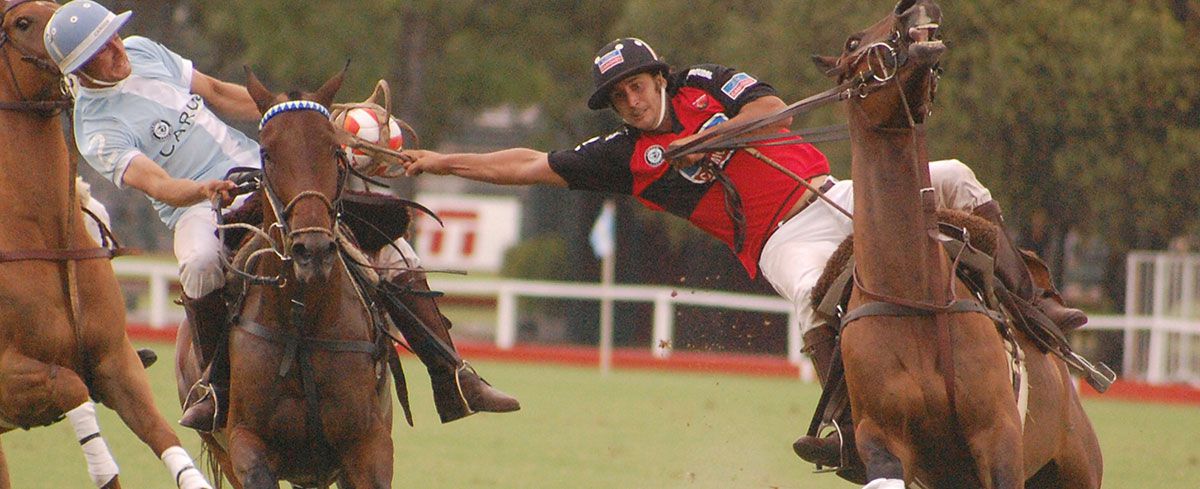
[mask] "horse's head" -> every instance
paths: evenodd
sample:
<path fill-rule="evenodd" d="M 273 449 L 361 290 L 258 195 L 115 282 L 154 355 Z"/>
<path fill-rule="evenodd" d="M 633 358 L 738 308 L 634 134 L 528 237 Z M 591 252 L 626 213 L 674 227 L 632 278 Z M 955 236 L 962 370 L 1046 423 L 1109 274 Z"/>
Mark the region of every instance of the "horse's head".
<path fill-rule="evenodd" d="M 344 154 L 337 140 L 327 109 L 342 83 L 344 71 L 330 79 L 316 93 L 275 94 L 266 88 L 247 67 L 247 88 L 263 116 L 260 126 L 260 138 L 264 175 L 264 189 L 274 213 L 267 216 L 268 222 L 275 221 L 282 231 L 285 252 L 292 260 L 296 279 L 303 285 L 329 278 L 337 257 L 337 248 L 334 234 L 336 202 L 339 198 L 343 182 Z"/>
<path fill-rule="evenodd" d="M 841 83 L 857 81 L 857 96 L 851 103 L 859 106 L 876 127 L 907 127 L 913 123 L 921 124 L 929 112 L 936 86 L 938 74 L 938 64 L 946 48 L 940 38 L 941 10 L 933 0 L 901 0 L 889 15 L 865 30 L 849 36 L 839 57 L 814 56 L 813 61 L 824 73 Z"/>
<path fill-rule="evenodd" d="M 61 89 L 62 74 L 50 59 L 43 41 L 46 26 L 50 18 L 59 7 L 57 3 L 46 1 L 6 0 L 0 18 L 0 64 L 5 64 L 0 69 L 0 95 L 7 101 L 41 101 L 64 100 L 66 96 Z"/>

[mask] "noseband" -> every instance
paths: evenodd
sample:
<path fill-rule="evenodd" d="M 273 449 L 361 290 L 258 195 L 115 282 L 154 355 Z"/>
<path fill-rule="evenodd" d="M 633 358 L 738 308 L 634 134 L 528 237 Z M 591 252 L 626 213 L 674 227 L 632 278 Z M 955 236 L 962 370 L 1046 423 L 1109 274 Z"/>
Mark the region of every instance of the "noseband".
<path fill-rule="evenodd" d="M 293 210 L 300 201 L 307 198 L 316 199 L 322 203 L 329 213 L 332 226 L 336 226 L 337 209 L 346 182 L 348 162 L 347 156 L 341 147 L 335 145 L 333 150 L 338 162 L 338 180 L 336 194 L 332 200 L 323 193 L 315 190 L 306 190 L 299 193 L 285 205 L 273 185 L 266 171 L 270 158 L 265 148 L 261 150 L 261 157 L 264 174 L 262 185 L 276 219 L 274 226 L 278 226 L 282 236 L 282 258 L 286 261 L 291 259 L 290 254 L 291 244 L 297 236 L 310 233 L 320 233 L 335 239 L 334 229 L 314 226 L 296 229 L 291 229 L 289 219 Z M 272 118 L 285 112 L 300 111 L 316 111 L 328 120 L 330 116 L 328 109 L 316 102 L 304 100 L 297 100 L 280 103 L 268 109 L 262 118 L 259 125 L 260 132 Z"/>
<path fill-rule="evenodd" d="M 46 117 L 57 115 L 60 111 L 68 109 L 72 106 L 72 102 L 69 98 L 36 100 L 26 96 L 22 90 L 13 66 L 6 52 L 10 46 L 20 54 L 23 61 L 33 64 L 37 68 L 62 80 L 59 85 L 60 95 L 66 95 L 65 79 L 59 69 L 50 61 L 42 57 L 34 55 L 29 51 L 13 41 L 6 28 L 1 28 L 0 33 L 0 50 L 12 83 L 19 101 L 0 101 L 0 110 L 6 110 L 22 112 L 33 112 Z M 0 15 L 0 25 L 4 24 L 8 12 L 18 6 L 33 0 L 15 0 L 7 3 L 3 11 Z M 47 95 L 52 90 L 48 88 L 42 92 Z"/>

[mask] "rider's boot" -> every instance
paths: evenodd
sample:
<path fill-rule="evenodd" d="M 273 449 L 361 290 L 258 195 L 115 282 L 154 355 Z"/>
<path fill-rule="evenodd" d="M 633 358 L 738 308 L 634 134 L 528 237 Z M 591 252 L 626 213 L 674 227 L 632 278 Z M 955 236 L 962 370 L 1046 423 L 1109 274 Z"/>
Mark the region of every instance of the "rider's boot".
<path fill-rule="evenodd" d="M 411 349 L 426 366 L 431 379 L 435 405 L 443 424 L 479 412 L 511 412 L 521 408 L 518 400 L 494 388 L 477 374 L 474 369 L 461 358 L 455 349 L 448 330 L 452 324 L 440 312 L 435 299 L 436 293 L 431 292 L 423 273 L 415 272 L 399 276 L 392 281 L 403 293 L 397 294 L 401 302 L 413 315 L 392 313 L 393 321 L 408 342 Z"/>
<path fill-rule="evenodd" d="M 194 389 L 195 393 L 189 393 L 189 402 L 180 421 L 183 426 L 204 432 L 212 431 L 219 410 L 215 398 L 224 394 L 228 387 L 228 361 L 223 353 L 227 346 L 228 335 L 227 320 L 227 306 L 221 290 L 217 290 L 196 299 L 183 296 L 183 303 L 192 334 L 193 347 L 204 374 Z"/>
<path fill-rule="evenodd" d="M 994 256 L 996 274 L 1006 287 L 1018 297 L 1033 305 L 1058 326 L 1063 333 L 1083 326 L 1088 320 L 1086 314 L 1080 310 L 1064 306 L 1053 287 L 1048 290 L 1039 288 L 1035 285 L 1024 257 L 1016 248 L 1006 230 L 1000 206 L 996 201 L 989 201 L 973 209 L 973 214 L 982 217 L 995 225 L 999 229 Z"/>
<path fill-rule="evenodd" d="M 837 348 L 836 333 L 832 327 L 825 322 L 804 333 L 804 350 L 811 358 L 819 380 L 823 388 L 830 389 L 835 387 L 827 384 L 829 372 L 833 362 L 835 350 Z M 825 437 L 809 436 L 802 436 L 793 443 L 793 449 L 800 458 L 811 463 L 826 467 L 837 467 L 841 465 L 841 441 L 836 431 Z M 839 424 L 839 428 L 843 431 L 852 430 L 848 423 L 843 426 Z M 838 389 L 832 394 L 836 395 L 845 393 L 845 389 Z M 834 404 L 842 400 L 830 398 L 829 403 Z"/>

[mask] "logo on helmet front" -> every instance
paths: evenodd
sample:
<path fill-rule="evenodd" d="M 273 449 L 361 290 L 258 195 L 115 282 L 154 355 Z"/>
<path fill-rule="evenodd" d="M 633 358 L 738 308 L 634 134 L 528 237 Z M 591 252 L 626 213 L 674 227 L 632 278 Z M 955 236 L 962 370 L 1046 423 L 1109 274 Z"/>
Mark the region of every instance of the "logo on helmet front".
<path fill-rule="evenodd" d="M 622 53 L 622 46 L 618 45 L 616 48 L 602 56 L 596 58 L 595 63 L 601 75 L 615 67 L 623 63 L 624 59 Z"/>

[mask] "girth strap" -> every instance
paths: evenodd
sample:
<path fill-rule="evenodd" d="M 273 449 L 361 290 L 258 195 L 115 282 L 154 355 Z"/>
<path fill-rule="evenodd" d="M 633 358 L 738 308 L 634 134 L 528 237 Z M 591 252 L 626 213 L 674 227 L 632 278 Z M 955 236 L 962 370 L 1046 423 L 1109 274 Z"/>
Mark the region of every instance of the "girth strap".
<path fill-rule="evenodd" d="M 954 301 L 943 310 L 933 311 L 906 306 L 898 304 L 881 302 L 869 302 L 847 312 L 842 319 L 843 328 L 851 322 L 865 317 L 876 316 L 903 317 L 930 316 L 939 313 L 965 313 L 972 312 L 982 314 L 997 322 L 1003 322 L 1004 318 L 997 313 L 988 309 L 974 300 L 963 299 Z"/>

